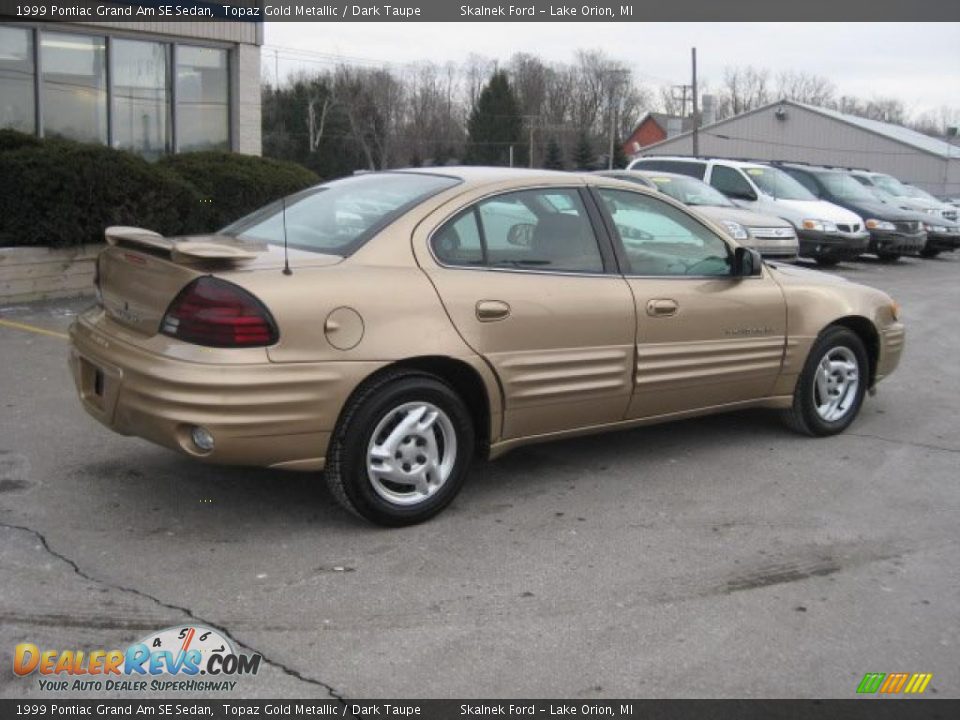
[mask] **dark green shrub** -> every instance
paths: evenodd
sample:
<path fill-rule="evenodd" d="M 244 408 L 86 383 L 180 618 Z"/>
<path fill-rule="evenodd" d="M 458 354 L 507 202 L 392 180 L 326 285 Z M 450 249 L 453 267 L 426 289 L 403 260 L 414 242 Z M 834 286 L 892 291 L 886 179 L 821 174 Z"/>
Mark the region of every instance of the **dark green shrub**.
<path fill-rule="evenodd" d="M 0 129 L 0 152 L 4 152 L 19 149 L 22 147 L 33 147 L 38 146 L 43 142 L 35 136 L 10 129 Z"/>
<path fill-rule="evenodd" d="M 103 146 L 53 140 L 0 153 L 0 176 L 5 180 L 0 186 L 0 245 L 64 246 L 102 241 L 104 228 L 110 225 L 129 225 L 145 227 L 167 235 L 195 232 L 203 223 L 200 197 L 195 188 L 167 169 L 153 165 L 133 154 Z"/>
<path fill-rule="evenodd" d="M 320 179 L 312 171 L 291 162 L 224 152 L 196 152 L 165 157 L 157 165 L 171 171 L 197 188 L 203 201 L 205 231 L 214 231 L 281 197 L 318 183 Z"/>

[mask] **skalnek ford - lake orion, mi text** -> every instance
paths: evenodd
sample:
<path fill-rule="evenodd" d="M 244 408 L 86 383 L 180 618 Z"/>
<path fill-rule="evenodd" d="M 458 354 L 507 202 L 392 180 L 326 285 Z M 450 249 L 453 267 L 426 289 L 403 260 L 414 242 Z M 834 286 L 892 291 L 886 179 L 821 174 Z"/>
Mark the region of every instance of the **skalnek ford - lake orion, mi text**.
<path fill-rule="evenodd" d="M 628 17 L 633 15 L 633 5 L 604 6 L 585 4 L 559 4 L 552 5 L 547 8 L 538 8 L 534 5 L 527 6 L 521 5 L 460 5 L 460 17 L 533 17 L 537 16 L 558 17 Z"/>

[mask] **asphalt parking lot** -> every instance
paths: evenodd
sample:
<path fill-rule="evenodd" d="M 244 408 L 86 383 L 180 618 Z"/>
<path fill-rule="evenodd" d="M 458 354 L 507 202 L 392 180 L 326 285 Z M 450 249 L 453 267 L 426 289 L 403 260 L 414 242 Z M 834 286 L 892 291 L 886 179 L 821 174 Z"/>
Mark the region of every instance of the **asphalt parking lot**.
<path fill-rule="evenodd" d="M 768 412 L 753 411 L 526 448 L 475 470 L 465 490 L 449 509 L 428 524 L 394 531 L 371 527 L 340 511 L 317 476 L 204 466 L 140 440 L 115 436 L 86 415 L 74 397 L 63 338 L 0 324 L 0 650 L 7 658 L 0 676 L 0 697 L 48 697 L 32 679 L 14 678 L 8 663 L 17 642 L 52 648 L 115 648 L 167 626 L 193 621 L 224 629 L 242 648 L 264 654 L 266 667 L 231 697 L 245 697 L 831 697 L 850 698 L 865 672 L 933 672 L 927 695 L 960 697 L 960 361 L 960 258 L 948 255 L 935 260 L 906 259 L 891 267 L 870 261 L 839 266 L 838 274 L 887 290 L 902 304 L 909 335 L 904 361 L 845 435 L 818 440 L 793 435 Z M 2 307 L 0 318 L 61 333 L 87 300 Z"/>

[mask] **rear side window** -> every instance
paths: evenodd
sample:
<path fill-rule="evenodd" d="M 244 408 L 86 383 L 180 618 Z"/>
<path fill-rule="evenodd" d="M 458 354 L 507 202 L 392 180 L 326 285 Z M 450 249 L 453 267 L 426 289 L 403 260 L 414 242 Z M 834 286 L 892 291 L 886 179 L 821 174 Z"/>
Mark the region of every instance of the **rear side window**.
<path fill-rule="evenodd" d="M 442 264 L 573 272 L 603 273 L 604 268 L 596 237 L 579 192 L 573 189 L 551 188 L 509 193 L 482 201 L 445 224 L 432 236 L 431 243 L 435 255 Z"/>
<path fill-rule="evenodd" d="M 642 159 L 630 168 L 633 169 L 647 171 L 649 170 L 681 174 L 703 180 L 706 168 L 706 163 L 668 160 Z"/>
<path fill-rule="evenodd" d="M 290 247 L 322 253 L 349 256 L 382 229 L 430 197 L 459 184 L 461 180 L 446 176 L 408 172 L 382 172 L 349 177 L 314 187 L 268 205 L 226 227 L 218 232 L 241 239 L 283 245 L 285 236 Z"/>
<path fill-rule="evenodd" d="M 736 197 L 744 197 L 749 196 L 755 193 L 750 184 L 742 175 L 738 170 L 720 165 L 715 165 L 712 171 L 710 180 L 710 184 L 718 190 L 729 196 Z"/>

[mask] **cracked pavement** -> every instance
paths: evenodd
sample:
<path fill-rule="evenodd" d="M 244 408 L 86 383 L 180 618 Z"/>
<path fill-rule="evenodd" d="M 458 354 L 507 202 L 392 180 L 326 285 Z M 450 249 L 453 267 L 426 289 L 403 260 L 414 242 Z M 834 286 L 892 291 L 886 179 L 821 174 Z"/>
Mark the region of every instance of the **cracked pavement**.
<path fill-rule="evenodd" d="M 930 261 L 909 259 L 891 267 L 871 262 L 842 265 L 837 273 L 890 291 L 903 306 L 909 334 L 905 359 L 847 434 L 819 441 L 792 435 L 769 412 L 746 412 L 522 449 L 476 469 L 463 493 L 445 513 L 426 525 L 398 530 L 371 528 L 338 509 L 316 476 L 239 468 L 207 467 L 137 439 L 116 436 L 85 415 L 74 397 L 62 340 L 0 326 L 0 654 L 0 698 L 45 697 L 34 678 L 14 678 L 10 661 L 16 642 L 85 650 L 121 647 L 156 629 L 191 621 L 219 629 L 246 651 L 263 653 L 265 666 L 228 697 L 817 697 L 850 697 L 865 671 L 934 672 L 928 695 L 960 697 L 960 580 L 956 559 L 960 543 L 958 463 L 960 448 L 960 257 Z M 0 308 L 3 318 L 60 331 L 87 301 L 64 301 Z"/>

